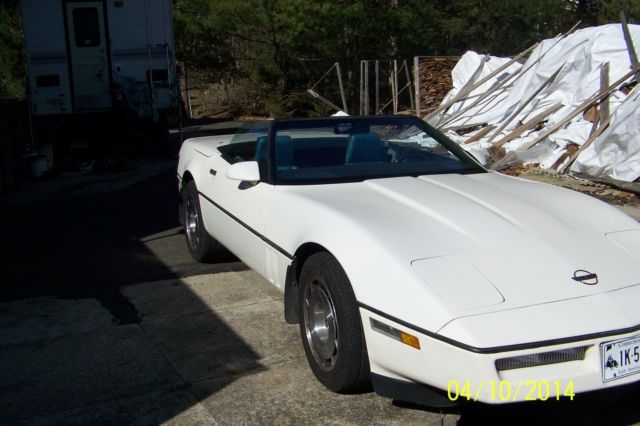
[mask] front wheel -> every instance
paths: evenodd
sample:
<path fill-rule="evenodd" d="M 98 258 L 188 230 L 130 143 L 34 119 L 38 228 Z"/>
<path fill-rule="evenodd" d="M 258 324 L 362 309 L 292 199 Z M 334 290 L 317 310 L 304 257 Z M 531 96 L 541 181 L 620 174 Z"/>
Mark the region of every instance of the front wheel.
<path fill-rule="evenodd" d="M 369 367 L 368 358 L 361 321 L 354 294 L 346 274 L 336 259 L 328 252 L 321 252 L 310 256 L 303 266 L 300 277 L 299 300 L 299 310 L 301 314 L 300 331 L 307 359 L 316 378 L 326 387 L 335 392 L 347 392 L 359 390 L 369 386 Z"/>
<path fill-rule="evenodd" d="M 222 250 L 222 247 L 219 242 L 209 235 L 204 226 L 199 201 L 199 195 L 194 181 L 189 181 L 183 191 L 183 198 L 184 230 L 189 251 L 192 257 L 199 262 L 209 262 L 215 260 Z"/>

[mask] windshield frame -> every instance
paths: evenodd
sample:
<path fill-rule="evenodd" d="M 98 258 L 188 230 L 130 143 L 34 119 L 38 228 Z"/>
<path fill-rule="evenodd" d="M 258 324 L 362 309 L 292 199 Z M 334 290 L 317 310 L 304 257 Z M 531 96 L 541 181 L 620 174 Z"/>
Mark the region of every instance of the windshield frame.
<path fill-rule="evenodd" d="M 345 177 L 312 179 L 288 180 L 278 178 L 276 167 L 275 138 L 279 130 L 290 130 L 311 128 L 315 126 L 319 127 L 334 126 L 342 122 L 368 122 L 375 125 L 393 124 L 402 121 L 411 123 L 442 145 L 456 157 L 469 165 L 469 170 L 459 172 L 458 174 L 486 173 L 487 171 L 478 160 L 453 141 L 425 121 L 413 116 L 379 116 L 331 117 L 275 120 L 270 123 L 268 139 L 267 183 L 274 185 L 311 185 L 359 182 L 367 180 L 409 176 L 415 177 L 424 175 L 445 174 L 440 171 L 428 173 L 429 172 L 411 173 L 401 172 L 397 174 L 377 175 L 362 175 Z"/>

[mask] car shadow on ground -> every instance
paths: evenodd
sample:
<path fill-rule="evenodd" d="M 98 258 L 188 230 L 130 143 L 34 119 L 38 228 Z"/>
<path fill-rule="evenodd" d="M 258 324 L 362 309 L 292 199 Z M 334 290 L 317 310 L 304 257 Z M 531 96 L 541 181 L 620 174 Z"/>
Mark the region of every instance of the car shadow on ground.
<path fill-rule="evenodd" d="M 640 397 L 640 384 L 636 383 L 609 389 L 604 391 L 597 391 L 580 394 L 576 394 L 573 398 L 563 397 L 558 400 L 554 398 L 526 402 L 499 404 L 493 405 L 466 401 L 460 399 L 458 405 L 448 408 L 443 408 L 424 406 L 418 404 L 393 401 L 394 405 L 409 410 L 420 410 L 445 414 L 457 418 L 457 426 L 477 425 L 488 423 L 495 425 L 526 425 L 538 426 L 542 424 L 549 425 L 567 425 L 578 424 L 587 426 L 606 425 L 618 426 L 638 424 L 640 420 L 640 410 L 638 410 L 638 401 Z"/>
<path fill-rule="evenodd" d="M 203 300 L 208 289 L 186 281 L 187 277 L 205 274 L 232 275 L 247 268 L 229 254 L 221 262 L 205 265 L 194 262 L 189 256 L 179 229 L 175 171 L 168 170 L 151 178 L 114 192 L 42 202 L 0 203 L 4 219 L 0 225 L 3 243 L 0 252 L 2 291 L 0 295 L 0 325 L 3 331 L 0 341 L 0 423 L 14 421 L 66 423 L 70 419 L 84 423 L 163 423 L 190 409 L 201 399 L 225 386 L 238 375 L 255 373 L 265 369 L 258 354 Z M 142 300 L 135 298 L 137 285 L 163 290 L 170 298 L 149 307 L 149 291 Z M 213 381 L 197 399 L 187 390 L 192 382 Z M 175 321 L 175 315 L 184 316 L 188 321 Z M 123 295 L 124 289 L 130 289 L 129 299 Z"/>
<path fill-rule="evenodd" d="M 549 424 L 612 425 L 626 425 L 637 424 L 640 420 L 640 410 L 638 410 L 638 401 L 640 397 L 640 385 L 633 384 L 609 389 L 605 391 L 590 392 L 582 394 L 576 394 L 573 399 L 567 398 L 533 401 L 514 404 L 501 405 L 471 404 L 459 406 L 460 414 L 459 426 L 480 424 L 483 420 L 491 420 L 492 424 L 508 424 L 531 425 Z"/>

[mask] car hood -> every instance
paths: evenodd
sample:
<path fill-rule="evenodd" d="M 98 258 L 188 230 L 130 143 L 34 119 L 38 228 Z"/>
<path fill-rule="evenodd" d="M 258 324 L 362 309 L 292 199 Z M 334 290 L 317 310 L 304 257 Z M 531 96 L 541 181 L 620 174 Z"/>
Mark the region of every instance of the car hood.
<path fill-rule="evenodd" d="M 324 233 L 336 234 L 336 227 L 351 228 L 348 241 L 343 238 L 340 249 L 349 257 L 358 250 L 373 258 L 368 260 L 372 269 L 383 268 L 392 263 L 410 265 L 418 260 L 451 257 L 469 264 L 477 271 L 484 287 L 489 282 L 503 297 L 489 297 L 491 303 L 465 310 L 446 300 L 456 317 L 588 296 L 640 283 L 639 223 L 598 200 L 570 190 L 493 173 L 470 175 L 448 175 L 388 178 L 345 184 L 286 187 L 286 197 L 281 202 L 302 207 L 295 212 L 304 215 L 305 205 L 324 216 L 330 224 L 322 229 Z M 587 285 L 572 279 L 578 269 L 598 274 L 598 285 Z M 357 288 L 360 301 L 383 302 L 382 296 Z M 468 279 L 468 267 L 463 278 L 453 266 L 441 279 L 446 280 Z M 622 238 L 626 246 L 610 236 L 636 229 L 632 238 Z M 464 297 L 465 286 L 473 287 L 475 282 L 465 282 L 460 288 L 460 297 Z M 455 297 L 455 292 L 443 298 Z"/>

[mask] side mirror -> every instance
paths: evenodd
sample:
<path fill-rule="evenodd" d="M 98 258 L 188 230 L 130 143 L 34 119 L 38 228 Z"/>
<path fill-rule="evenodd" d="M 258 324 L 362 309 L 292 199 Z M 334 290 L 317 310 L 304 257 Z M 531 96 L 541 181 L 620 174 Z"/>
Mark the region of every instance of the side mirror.
<path fill-rule="evenodd" d="M 243 182 L 249 182 L 254 184 L 260 182 L 260 173 L 258 163 L 257 161 L 245 161 L 233 164 L 227 169 L 226 176 L 227 178 Z"/>

